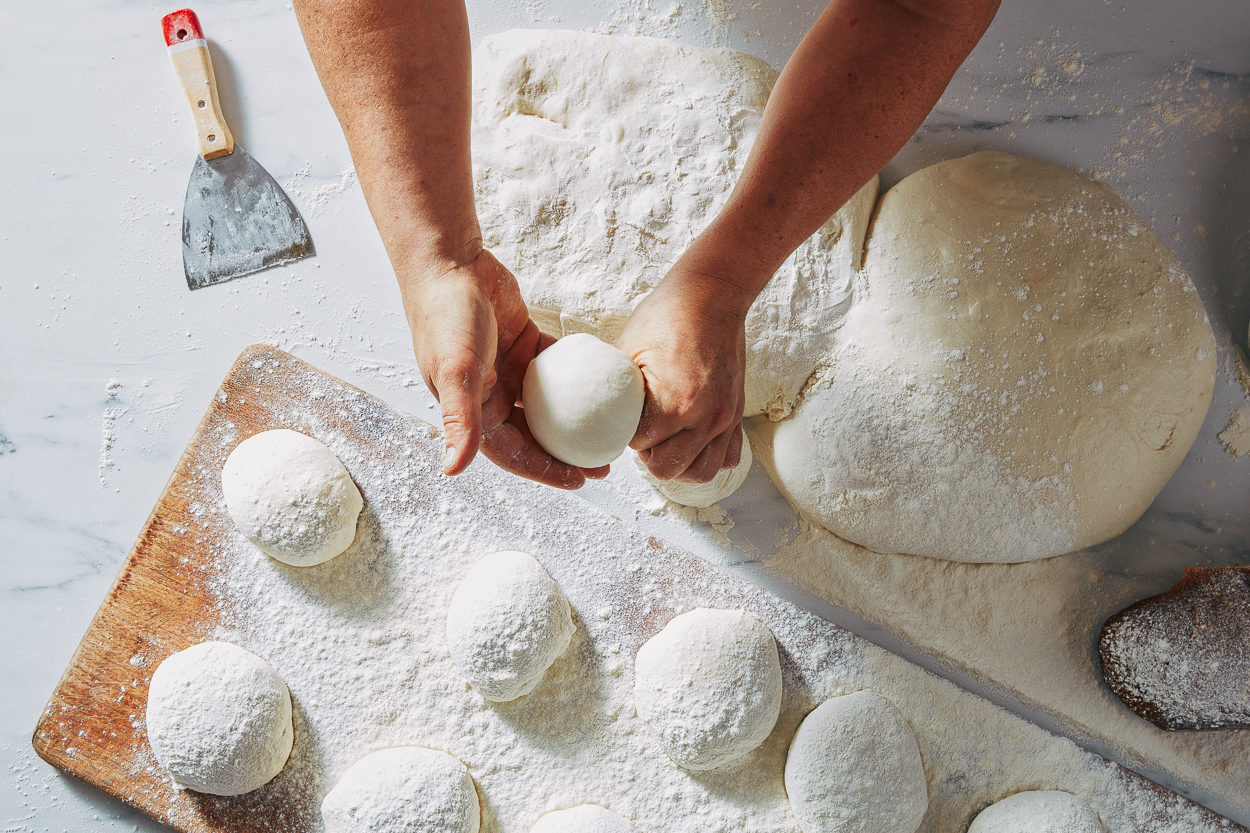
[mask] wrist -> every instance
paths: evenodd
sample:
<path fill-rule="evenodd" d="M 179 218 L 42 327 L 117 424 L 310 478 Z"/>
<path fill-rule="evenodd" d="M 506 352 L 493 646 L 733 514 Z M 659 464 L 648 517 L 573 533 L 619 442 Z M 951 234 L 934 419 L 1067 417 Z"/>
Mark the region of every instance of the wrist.
<path fill-rule="evenodd" d="M 470 267 L 484 251 L 481 235 L 477 227 L 458 235 L 431 233 L 423 235 L 413 234 L 399 245 L 387 246 L 393 268 L 402 288 L 419 289 L 450 280 L 459 281 L 467 279 L 471 274 Z"/>
<path fill-rule="evenodd" d="M 708 230 L 694 242 L 678 261 L 665 279 L 665 283 L 673 283 L 672 289 L 689 298 L 701 308 L 718 311 L 737 320 L 744 320 L 750 307 L 771 277 L 773 269 L 744 260 L 735 246 L 729 245 Z"/>

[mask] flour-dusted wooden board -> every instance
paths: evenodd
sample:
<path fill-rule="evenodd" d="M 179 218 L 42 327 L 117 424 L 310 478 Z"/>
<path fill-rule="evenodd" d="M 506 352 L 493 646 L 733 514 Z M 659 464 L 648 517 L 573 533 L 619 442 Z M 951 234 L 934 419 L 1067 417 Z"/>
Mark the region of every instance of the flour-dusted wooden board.
<path fill-rule="evenodd" d="M 143 719 L 149 680 L 160 662 L 174 652 L 209 639 L 222 618 L 221 579 L 226 538 L 232 534 L 228 517 L 221 513 L 214 485 L 227 455 L 239 441 L 262 431 L 286 427 L 292 407 L 311 412 L 319 425 L 360 449 L 393 454 L 393 449 L 381 442 L 397 424 L 426 443 L 413 451 L 441 460 L 438 431 L 275 348 L 257 345 L 245 350 L 224 379 L 110 590 L 61 679 L 34 731 L 33 746 L 42 759 L 176 830 L 197 833 L 264 829 L 294 832 L 316 829 L 315 806 L 276 781 L 248 795 L 226 798 L 174 790 L 168 776 L 158 767 L 147 742 Z M 437 499 L 440 482 L 412 484 L 419 499 Z M 340 396 L 309 395 L 310 375 Z M 675 552 L 700 572 L 712 571 L 692 556 Z M 652 539 L 657 556 L 668 557 L 668 547 Z M 228 446 L 219 442 L 222 436 L 235 437 Z M 352 407 L 343 409 L 344 392 Z"/>
<path fill-rule="evenodd" d="M 154 669 L 168 654 L 209 638 L 233 609 L 226 606 L 231 557 L 240 557 L 240 541 L 221 505 L 219 471 L 230 450 L 247 436 L 280 426 L 306 431 L 336 446 L 359 481 L 406 471 L 398 487 L 371 490 L 362 484 L 367 506 L 357 539 L 369 538 L 379 519 L 425 515 L 450 502 L 469 523 L 531 540 L 538 548 L 574 527 L 593 528 L 597 540 L 629 547 L 636 564 L 572 601 L 585 612 L 611 608 L 615 627 L 627 629 L 620 656 L 627 657 L 679 610 L 695 605 L 746 607 L 758 613 L 779 637 L 788 703 L 758 762 L 772 771 L 781 802 L 780 769 L 790 736 L 812 701 L 830 696 L 830 669 L 835 658 L 844 662 L 834 688 L 873 687 L 894 699 L 916 728 L 934 696 L 959 703 L 949 720 L 956 733 L 916 730 L 929 777 L 930 811 L 921 830 L 934 833 L 962 833 L 974 811 L 1022 785 L 990 784 L 971 797 L 965 785 L 985 775 L 984 759 L 1007 760 L 1058 750 L 1073 768 L 1054 783 L 1032 785 L 1079 791 L 1082 767 L 1109 774 L 1110 802 L 1131 798 L 1141 805 L 1134 831 L 1242 830 L 1228 821 L 1012 717 L 995 717 L 996 725 L 1012 725 L 1010 738 L 982 730 L 987 716 L 1000 715 L 994 707 L 760 589 L 636 531 L 574 497 L 512 479 L 483 464 L 452 480 L 437 473 L 442 445 L 436 430 L 280 351 L 259 345 L 244 352 L 223 383 L 39 722 L 34 747 L 50 763 L 182 832 L 278 830 L 290 833 L 319 830 L 317 803 L 325 784 L 312 789 L 289 768 L 274 781 L 249 795 L 224 798 L 175 791 L 157 766 L 146 741 L 143 720 L 148 682 Z M 580 564 L 543 548 L 551 575 L 573 587 Z M 352 590 L 336 584 L 333 566 L 319 575 L 314 567 L 298 576 L 329 596 Z M 529 533 L 513 530 L 505 505 L 523 505 Z M 484 833 L 500 829 L 487 780 Z M 295 757 L 300 755 L 306 726 L 297 716 Z M 638 833 L 663 833 L 663 823 L 650 823 Z M 387 462 L 401 456 L 417 464 L 392 468 Z M 582 626 L 592 631 L 601 624 L 584 620 Z"/>

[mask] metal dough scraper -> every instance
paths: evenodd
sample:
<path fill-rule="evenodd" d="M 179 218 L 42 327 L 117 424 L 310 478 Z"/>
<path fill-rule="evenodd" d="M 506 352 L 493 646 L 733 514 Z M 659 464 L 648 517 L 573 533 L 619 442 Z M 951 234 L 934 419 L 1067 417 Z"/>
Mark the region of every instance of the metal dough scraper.
<path fill-rule="evenodd" d="M 175 71 L 191 106 L 200 154 L 195 161 L 185 196 L 182 227 L 183 261 L 186 280 L 192 290 L 310 256 L 315 252 L 307 227 L 281 187 L 240 145 L 236 145 L 222 115 L 209 51 L 198 18 L 191 9 L 182 9 L 162 17 L 163 32 Z"/>

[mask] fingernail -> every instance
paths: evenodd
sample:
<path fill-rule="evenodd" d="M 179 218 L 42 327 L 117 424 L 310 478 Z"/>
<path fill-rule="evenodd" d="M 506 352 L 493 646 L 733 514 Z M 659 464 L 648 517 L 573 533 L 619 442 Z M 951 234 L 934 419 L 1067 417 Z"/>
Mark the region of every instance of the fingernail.
<path fill-rule="evenodd" d="M 447 473 L 455 462 L 456 454 L 456 450 L 454 446 L 448 445 L 446 448 L 444 460 L 444 472 Z"/>

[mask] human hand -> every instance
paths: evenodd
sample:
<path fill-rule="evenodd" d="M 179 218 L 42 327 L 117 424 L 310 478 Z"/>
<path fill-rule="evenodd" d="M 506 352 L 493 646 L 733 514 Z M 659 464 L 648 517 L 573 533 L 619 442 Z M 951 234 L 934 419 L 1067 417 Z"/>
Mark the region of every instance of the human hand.
<path fill-rule="evenodd" d="M 741 456 L 742 434 L 740 424 L 744 409 L 745 319 L 750 300 L 717 278 L 689 269 L 679 262 L 657 288 L 633 311 L 616 345 L 638 364 L 646 384 L 646 399 L 638 429 L 630 444 L 651 472 L 660 479 L 699 483 L 711 481 L 720 469 L 736 466 Z"/>
<path fill-rule="evenodd" d="M 609 468 L 581 469 L 558 461 L 541 448 L 528 429 L 522 409 L 517 405 L 526 368 L 536 355 L 555 341 L 531 321 L 514 276 L 484 249 L 465 265 L 432 277 L 427 275 L 400 280 L 408 322 L 413 334 L 414 350 L 424 381 L 440 403 L 446 443 L 444 472 L 450 476 L 464 471 L 479 449 L 497 466 L 528 479 L 564 489 L 577 489 L 587 480 L 605 477 Z"/>

